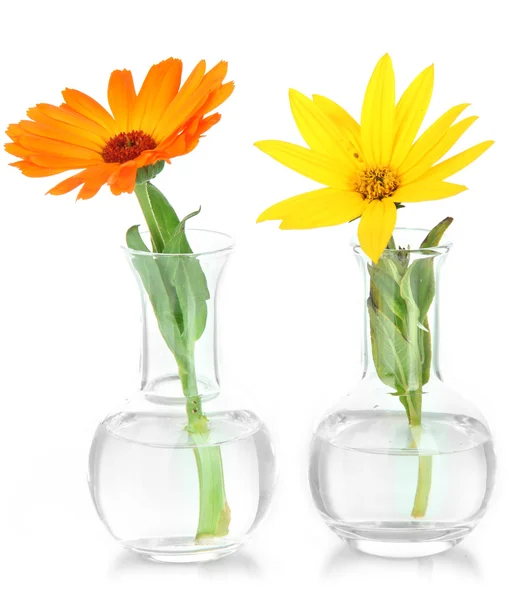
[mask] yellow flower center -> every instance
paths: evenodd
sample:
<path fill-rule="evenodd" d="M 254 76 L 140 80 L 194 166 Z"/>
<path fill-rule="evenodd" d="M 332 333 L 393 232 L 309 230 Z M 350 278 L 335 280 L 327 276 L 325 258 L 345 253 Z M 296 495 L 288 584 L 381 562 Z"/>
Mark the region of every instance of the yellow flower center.
<path fill-rule="evenodd" d="M 373 168 L 369 168 L 359 175 L 356 184 L 356 191 L 362 194 L 365 199 L 370 200 L 381 200 L 392 195 L 398 187 L 400 182 L 395 173 L 388 167 L 377 167 Z"/>

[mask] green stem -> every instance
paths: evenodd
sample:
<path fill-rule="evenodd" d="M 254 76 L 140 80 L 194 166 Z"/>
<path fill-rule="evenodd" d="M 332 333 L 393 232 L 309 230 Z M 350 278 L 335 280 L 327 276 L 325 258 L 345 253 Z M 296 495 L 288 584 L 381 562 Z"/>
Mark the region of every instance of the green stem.
<path fill-rule="evenodd" d="M 220 446 L 205 446 L 209 439 L 209 422 L 202 409 L 201 398 L 198 393 L 194 361 L 194 351 L 189 351 L 190 359 L 184 362 L 186 368 L 179 368 L 179 372 L 184 394 L 186 398 L 186 408 L 188 419 L 187 429 L 195 445 L 194 451 L 197 467 L 199 483 L 199 516 L 196 540 L 213 537 L 223 537 L 229 533 L 230 511 L 226 498 L 222 458 Z"/>
<path fill-rule="evenodd" d="M 411 392 L 407 395 L 408 415 L 412 438 L 411 448 L 417 448 L 419 457 L 417 490 L 416 490 L 414 503 L 411 515 L 414 518 L 424 518 L 427 510 L 432 481 L 432 456 L 420 454 L 421 437 L 423 432 L 422 425 L 422 390 Z"/>
<path fill-rule="evenodd" d="M 167 241 L 163 239 L 157 220 L 156 216 L 153 211 L 148 189 L 148 182 L 135 185 L 135 194 L 137 198 L 144 217 L 149 230 L 152 244 L 152 248 L 154 252 L 162 252 L 164 246 Z"/>
<path fill-rule="evenodd" d="M 226 498 L 223 467 L 220 446 L 210 446 L 210 435 L 209 422 L 203 411 L 196 378 L 194 351 L 194 344 L 186 340 L 186 327 L 189 332 L 189 315 L 183 313 L 176 288 L 167 271 L 169 263 L 159 261 L 157 266 L 165 293 L 169 299 L 171 319 L 175 334 L 172 339 L 161 330 L 168 346 L 173 353 L 179 369 L 179 374 L 186 402 L 186 408 L 188 421 L 187 430 L 193 442 L 199 482 L 199 516 L 196 539 L 226 536 L 229 532 L 230 512 Z M 146 181 L 135 185 L 135 193 L 150 233 L 153 251 L 162 254 L 180 222 L 173 208 L 154 186 Z M 160 328 L 163 311 L 154 307 Z M 184 252 L 191 252 L 190 247 L 184 235 Z M 197 336 L 187 336 L 187 339 L 197 339 L 201 333 Z M 153 294 L 149 297 L 153 304 Z"/>

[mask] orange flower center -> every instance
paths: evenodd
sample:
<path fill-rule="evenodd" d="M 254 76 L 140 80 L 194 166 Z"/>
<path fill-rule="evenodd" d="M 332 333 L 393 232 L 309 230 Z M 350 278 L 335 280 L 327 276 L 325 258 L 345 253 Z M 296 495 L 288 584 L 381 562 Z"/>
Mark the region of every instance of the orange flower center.
<path fill-rule="evenodd" d="M 156 148 L 157 144 L 151 136 L 141 131 L 134 130 L 128 133 L 120 133 L 109 140 L 102 153 L 103 160 L 107 163 L 124 163 L 137 157 L 144 151 Z"/>
<path fill-rule="evenodd" d="M 359 175 L 356 184 L 356 190 L 363 195 L 366 200 L 381 200 L 392 195 L 398 187 L 400 182 L 395 173 L 388 167 L 377 167 L 367 169 Z"/>

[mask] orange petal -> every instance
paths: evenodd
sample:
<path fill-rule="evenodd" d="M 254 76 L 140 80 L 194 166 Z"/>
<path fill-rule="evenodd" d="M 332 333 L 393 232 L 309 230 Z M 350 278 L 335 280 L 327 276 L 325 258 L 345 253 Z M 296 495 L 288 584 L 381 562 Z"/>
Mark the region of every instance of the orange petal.
<path fill-rule="evenodd" d="M 186 121 L 198 113 L 214 90 L 221 86 L 222 81 L 227 72 L 227 63 L 222 61 L 207 73 L 198 84 L 200 73 L 195 74 L 196 68 L 182 87 L 178 94 L 168 108 L 160 122 L 154 131 L 155 138 L 159 143 L 174 132 L 182 128 Z"/>
<path fill-rule="evenodd" d="M 79 114 L 101 125 L 111 136 L 115 135 L 119 132 L 116 125 L 115 121 L 105 108 L 89 96 L 77 90 L 67 88 L 62 93 L 64 99 L 67 105 L 73 110 Z"/>
<path fill-rule="evenodd" d="M 235 86 L 234 82 L 227 82 L 210 94 L 206 102 L 199 111 L 201 114 L 205 114 L 213 110 L 222 104 L 226 100 L 227 100 L 234 90 Z"/>
<path fill-rule="evenodd" d="M 17 157 L 22 158 L 28 157 L 33 155 L 34 153 L 33 151 L 25 149 L 16 143 L 8 143 L 4 145 L 5 150 L 10 154 Z"/>
<path fill-rule="evenodd" d="M 178 93 L 169 105 L 163 115 L 159 122 L 154 123 L 153 134 L 155 138 L 159 143 L 166 137 L 179 127 L 177 123 L 183 123 L 186 119 L 186 111 L 180 113 L 180 111 L 190 99 L 199 87 L 204 79 L 205 75 L 206 64 L 203 59 L 196 66 L 190 74 L 180 89 Z"/>
<path fill-rule="evenodd" d="M 170 69 L 170 61 L 163 61 L 152 66 L 148 72 L 137 96 L 131 121 L 131 130 L 142 130 L 147 133 L 151 133 L 154 121 L 151 128 L 144 129 L 148 124 L 151 110 L 158 92 L 162 87 L 163 80 Z"/>
<path fill-rule="evenodd" d="M 46 168 L 35 165 L 31 162 L 22 160 L 9 164 L 18 168 L 19 168 L 24 175 L 30 177 L 45 177 L 50 176 L 61 173 L 66 169 L 56 169 Z"/>
<path fill-rule="evenodd" d="M 221 114 L 215 113 L 205 118 L 200 121 L 200 122 L 196 133 L 198 137 L 205 133 L 212 127 L 219 122 L 221 118 Z"/>
<path fill-rule="evenodd" d="M 108 164 L 104 163 L 89 168 L 61 182 L 49 190 L 47 193 L 53 195 L 59 195 L 67 193 L 79 186 L 84 185 L 76 197 L 79 199 L 88 199 L 95 195 L 103 184 L 107 183 L 110 176 L 119 165 L 115 164 Z"/>
<path fill-rule="evenodd" d="M 112 192 L 117 195 L 123 192 L 132 193 L 134 190 L 137 171 L 137 167 L 133 160 L 120 165 L 114 173 L 112 173 L 108 181 Z"/>
<path fill-rule="evenodd" d="M 82 128 L 66 123 L 61 120 L 57 120 L 49 116 L 38 107 L 32 107 L 27 111 L 27 115 L 36 123 L 51 127 L 61 134 L 69 134 L 78 141 L 83 141 L 80 145 L 84 145 L 91 148 L 100 150 L 105 147 L 106 141 L 96 132 L 91 129 Z M 67 139 L 53 135 L 56 139 L 62 139 L 62 141 L 67 141 Z M 94 126 L 94 123 L 90 121 Z"/>
<path fill-rule="evenodd" d="M 61 141 L 44 138 L 34 135 L 26 134 L 19 137 L 18 143 L 23 147 L 36 153 L 48 155 L 56 155 L 66 157 L 73 157 L 99 161 L 100 157 L 99 153 L 92 150 Z"/>
<path fill-rule="evenodd" d="M 45 155 L 43 154 L 37 155 L 32 154 L 31 157 L 31 161 L 36 165 L 49 168 L 66 169 L 81 169 L 100 164 L 104 164 L 102 160 L 90 160 L 79 158 L 68 157 L 52 155 Z"/>
<path fill-rule="evenodd" d="M 189 152 L 197 146 L 192 141 L 197 140 L 212 127 L 220 121 L 221 117 L 220 113 L 214 113 L 208 117 L 201 119 L 193 119 L 186 129 L 181 134 L 175 133 L 170 136 L 159 145 L 156 150 L 161 150 L 168 154 L 171 158 L 185 154 Z"/>
<path fill-rule="evenodd" d="M 144 131 L 153 131 L 155 125 L 159 122 L 167 108 L 179 91 L 182 73 L 182 62 L 178 59 L 171 58 L 163 62 L 161 80 L 148 101 L 148 106 L 141 125 Z"/>
<path fill-rule="evenodd" d="M 121 131 L 130 131 L 131 118 L 136 98 L 136 94 L 132 74 L 130 70 L 117 70 L 112 72 L 109 80 L 108 89 L 108 101 L 116 123 L 117 128 Z"/>
<path fill-rule="evenodd" d="M 6 133 L 12 140 L 16 142 L 20 136 L 24 134 L 24 130 L 22 128 L 19 124 L 10 124 L 7 129 Z"/>
<path fill-rule="evenodd" d="M 105 142 L 111 137 L 111 134 L 100 124 L 84 116 L 79 114 L 67 105 L 63 104 L 58 107 L 48 104 L 37 104 L 36 109 L 46 117 L 78 128 L 91 134 L 95 134 Z M 36 119 L 30 115 L 35 120 L 40 120 L 40 116 Z"/>
<path fill-rule="evenodd" d="M 24 134 L 28 133 L 35 136 L 66 142 L 75 145 L 90 149 L 99 154 L 100 157 L 104 145 L 100 145 L 90 141 L 85 136 L 81 134 L 81 130 L 75 130 L 80 133 L 75 133 L 62 129 L 59 125 L 54 126 L 27 120 L 24 120 L 19 123 L 20 127 L 24 130 Z"/>
<path fill-rule="evenodd" d="M 82 199 L 84 200 L 89 199 L 96 195 L 102 186 L 107 183 L 107 180 L 110 175 L 111 171 L 105 169 L 94 176 L 86 180 L 84 184 L 78 194 L 77 198 L 78 200 Z"/>

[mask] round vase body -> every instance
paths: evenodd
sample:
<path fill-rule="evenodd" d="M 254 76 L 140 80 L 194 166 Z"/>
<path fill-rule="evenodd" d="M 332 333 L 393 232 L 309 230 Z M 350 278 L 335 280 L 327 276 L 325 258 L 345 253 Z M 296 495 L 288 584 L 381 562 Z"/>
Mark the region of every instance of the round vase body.
<path fill-rule="evenodd" d="M 269 435 L 262 422 L 253 412 L 245 410 L 217 410 L 218 405 L 225 403 L 224 397 L 213 400 L 206 413 L 210 423 L 210 435 L 205 445 L 195 444 L 186 430 L 185 410 L 182 404 L 155 404 L 140 392 L 119 411 L 109 416 L 98 426 L 90 451 L 89 480 L 92 497 L 99 516 L 112 535 L 127 548 L 156 560 L 171 562 L 186 562 L 208 560 L 224 556 L 236 550 L 249 536 L 265 514 L 270 502 L 274 481 L 274 457 Z M 200 494 L 196 452 L 207 448 L 220 450 L 223 467 L 225 493 L 230 513 L 228 532 L 223 536 L 196 537 L 200 509 Z"/>
<path fill-rule="evenodd" d="M 365 305 L 363 347 L 363 378 L 355 390 L 325 416 L 316 429 L 312 444 L 309 480 L 315 504 L 326 523 L 339 537 L 358 550 L 385 557 L 421 557 L 444 551 L 463 540 L 484 515 L 494 486 L 495 458 L 492 437 L 484 419 L 475 406 L 444 383 L 439 369 L 438 298 L 440 268 L 450 246 L 432 249 L 407 250 L 398 258 L 395 251 L 386 251 L 383 256 L 386 261 L 404 260 L 405 268 L 396 263 L 401 272 L 381 260 L 376 268 L 387 269 L 398 285 L 386 287 L 384 295 L 376 284 L 383 285 L 388 282 L 380 278 L 357 246 L 355 250 L 365 276 Z M 426 312 L 417 318 L 419 331 L 411 331 L 409 311 L 415 298 L 420 306 L 424 286 L 429 286 L 431 293 L 425 304 Z M 414 249 L 416 236 L 424 238 L 427 232 L 398 230 L 396 234 L 411 236 L 409 247 Z M 412 296 L 407 293 L 405 274 L 415 264 L 410 275 Z M 415 339 L 417 352 L 413 353 Z"/>

